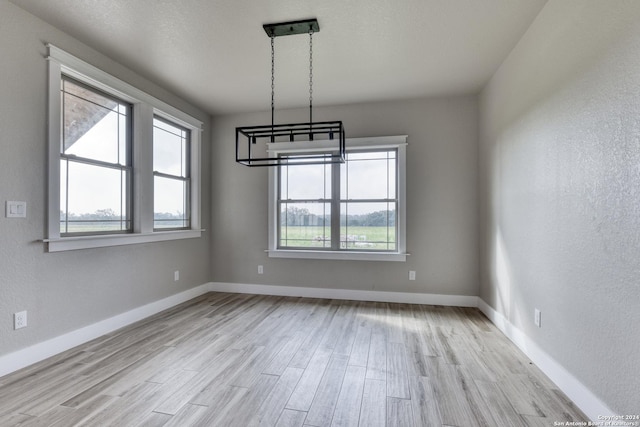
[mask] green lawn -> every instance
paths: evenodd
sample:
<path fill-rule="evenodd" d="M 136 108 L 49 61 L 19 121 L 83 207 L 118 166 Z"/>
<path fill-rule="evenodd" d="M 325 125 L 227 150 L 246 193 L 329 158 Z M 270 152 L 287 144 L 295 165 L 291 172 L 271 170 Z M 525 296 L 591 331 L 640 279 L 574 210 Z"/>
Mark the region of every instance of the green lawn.
<path fill-rule="evenodd" d="M 79 223 L 70 221 L 68 225 L 68 231 L 65 230 L 64 223 L 61 223 L 61 233 L 95 233 L 121 231 L 121 226 L 120 222 L 103 222 L 99 221 L 91 222 L 85 222 Z"/>
<path fill-rule="evenodd" d="M 125 231 L 121 227 L 121 223 L 118 221 L 101 221 L 97 220 L 95 221 L 88 221 L 76 222 L 70 221 L 68 225 L 68 231 L 65 231 L 65 224 L 61 220 L 60 229 L 60 233 L 103 233 Z M 165 228 L 168 229 L 175 229 L 184 227 L 184 222 L 180 220 L 166 220 L 164 221 L 158 221 L 154 222 L 155 229 L 161 230 Z M 126 227 L 123 222 L 122 227 Z"/>
<path fill-rule="evenodd" d="M 341 226 L 341 248 L 368 250 L 395 250 L 395 232 L 394 228 L 381 227 Z M 330 227 L 324 228 L 320 226 L 281 226 L 281 247 L 305 247 L 330 248 Z"/>

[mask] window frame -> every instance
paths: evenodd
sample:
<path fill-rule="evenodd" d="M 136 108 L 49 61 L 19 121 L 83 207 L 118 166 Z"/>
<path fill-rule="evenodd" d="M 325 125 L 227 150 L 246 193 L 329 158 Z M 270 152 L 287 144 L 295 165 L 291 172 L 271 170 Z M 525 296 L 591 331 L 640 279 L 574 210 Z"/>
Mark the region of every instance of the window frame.
<path fill-rule="evenodd" d="M 190 229 L 191 223 L 191 208 L 190 204 L 191 196 L 191 134 L 191 130 L 159 115 L 154 115 L 153 121 L 157 120 L 163 122 L 167 125 L 178 128 L 186 133 L 185 142 L 186 143 L 185 154 L 186 160 L 184 176 L 179 176 L 157 171 L 155 165 L 153 166 L 154 188 L 154 207 L 153 228 L 154 232 L 177 230 L 186 230 Z M 181 181 L 186 185 L 185 200 L 182 201 L 185 208 L 185 220 L 188 225 L 183 227 L 156 227 L 155 208 L 155 178 L 158 177 L 177 181 Z M 153 151 L 155 148 L 155 137 L 153 140 Z M 153 154 L 155 157 L 155 152 Z"/>
<path fill-rule="evenodd" d="M 201 191 L 200 163 L 201 159 L 201 138 L 202 122 L 178 109 L 50 44 L 46 44 L 48 52 L 48 204 L 47 237 L 43 239 L 49 252 L 124 245 L 200 237 L 203 231 L 200 227 Z M 60 169 L 61 104 L 60 84 L 63 75 L 129 103 L 132 109 L 131 134 L 131 159 L 133 188 L 131 196 L 133 228 L 131 232 L 114 234 L 99 234 L 63 236 L 60 232 Z M 190 163 L 191 183 L 190 200 L 191 222 L 189 229 L 153 231 L 153 197 L 147 197 L 153 194 L 153 119 L 154 115 L 184 127 L 190 131 Z"/>
<path fill-rule="evenodd" d="M 64 74 L 61 74 L 61 82 L 66 81 L 79 87 L 92 91 L 93 93 L 123 104 L 127 104 L 126 139 L 126 145 L 125 149 L 127 161 L 125 164 L 107 162 L 103 160 L 89 158 L 65 153 L 64 147 L 64 135 L 61 135 L 59 146 L 59 161 L 67 161 L 67 173 L 65 180 L 67 187 L 65 191 L 68 206 L 68 188 L 69 179 L 68 168 L 70 163 L 81 164 L 98 167 L 127 172 L 127 180 L 126 187 L 127 191 L 126 204 L 126 217 L 124 221 L 128 224 L 125 229 L 108 231 L 100 231 L 68 232 L 68 210 L 66 222 L 67 228 L 66 232 L 59 231 L 62 237 L 66 237 L 96 235 L 108 235 L 130 233 L 133 229 L 132 216 L 133 218 L 133 186 L 132 177 L 133 173 L 132 162 L 132 141 L 131 128 L 133 109 L 129 103 L 111 94 L 98 89 Z M 64 112 L 61 107 L 61 120 L 64 116 Z"/>
<path fill-rule="evenodd" d="M 396 213 L 396 225 L 397 241 L 396 251 L 380 251 L 344 249 L 335 248 L 327 249 L 278 248 L 278 232 L 280 225 L 279 198 L 279 171 L 277 167 L 269 168 L 268 245 L 268 257 L 281 258 L 343 260 L 388 261 L 406 262 L 406 157 L 407 135 L 360 138 L 346 138 L 346 151 L 356 152 L 377 151 L 390 148 L 397 150 L 397 191 L 398 205 Z M 276 154 L 297 152 L 304 153 L 304 142 L 285 143 L 272 143 L 270 152 Z M 335 176 L 332 180 L 331 203 L 341 203 L 340 185 L 335 185 Z"/>

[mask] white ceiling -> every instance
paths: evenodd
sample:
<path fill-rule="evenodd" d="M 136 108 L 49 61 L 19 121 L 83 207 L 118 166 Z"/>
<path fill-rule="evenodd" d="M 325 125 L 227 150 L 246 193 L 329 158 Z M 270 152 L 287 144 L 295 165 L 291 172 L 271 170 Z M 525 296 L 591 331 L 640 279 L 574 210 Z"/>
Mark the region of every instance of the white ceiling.
<path fill-rule="evenodd" d="M 263 0 L 11 0 L 17 5 L 176 94 L 214 114 L 267 110 L 270 106 L 270 42 L 261 24 L 312 18 L 318 18 L 320 31 L 313 39 L 314 105 L 328 105 L 455 94 L 475 93 L 482 87 L 515 45 L 547 1 L 544 0 Z M 276 109 L 308 105 L 308 35 L 276 37 Z"/>

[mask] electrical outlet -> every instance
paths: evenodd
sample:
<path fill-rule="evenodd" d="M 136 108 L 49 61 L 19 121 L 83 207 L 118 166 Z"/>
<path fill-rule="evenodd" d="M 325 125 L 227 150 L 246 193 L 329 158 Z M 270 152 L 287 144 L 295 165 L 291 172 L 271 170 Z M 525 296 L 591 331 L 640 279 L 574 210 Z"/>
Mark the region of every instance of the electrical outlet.
<path fill-rule="evenodd" d="M 414 281 L 416 280 L 416 271 L 409 271 L 409 280 Z"/>
<path fill-rule="evenodd" d="M 541 314 L 540 310 L 536 308 L 534 311 L 534 322 L 536 326 L 541 327 Z"/>
<path fill-rule="evenodd" d="M 179 281 L 180 275 L 180 274 L 179 270 L 175 270 L 177 271 L 174 271 L 174 281 Z"/>
<path fill-rule="evenodd" d="M 264 270 L 263 265 L 258 265 L 258 274 L 263 274 L 264 272 Z"/>
<path fill-rule="evenodd" d="M 14 330 L 15 330 L 26 327 L 27 325 L 27 311 L 22 311 L 20 312 L 14 313 Z"/>

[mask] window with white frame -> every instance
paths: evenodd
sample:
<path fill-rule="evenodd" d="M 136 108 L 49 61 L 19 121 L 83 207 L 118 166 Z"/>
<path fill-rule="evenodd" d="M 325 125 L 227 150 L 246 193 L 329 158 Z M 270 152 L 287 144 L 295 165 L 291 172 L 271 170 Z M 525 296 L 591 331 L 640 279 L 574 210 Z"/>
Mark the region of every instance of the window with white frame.
<path fill-rule="evenodd" d="M 189 205 L 190 185 L 190 163 L 189 159 L 190 145 L 190 130 L 162 118 L 154 117 L 153 127 L 154 213 L 154 229 L 187 229 L 190 225 L 190 209 Z"/>
<path fill-rule="evenodd" d="M 379 260 L 405 261 L 405 188 L 406 136 L 348 139 L 345 163 L 284 166 L 272 168 L 270 180 L 270 206 L 269 255 L 275 257 Z M 291 144 L 285 144 L 287 156 L 292 154 Z M 273 152 L 278 153 L 278 142 Z"/>
<path fill-rule="evenodd" d="M 200 237 L 200 135 L 202 123 L 189 115 L 49 44 L 49 177 L 48 235 L 45 239 L 49 252 Z"/>
<path fill-rule="evenodd" d="M 131 232 L 132 228 L 131 196 L 132 192 L 131 147 L 131 104 L 63 75 L 60 88 L 62 132 L 60 147 L 60 234 L 64 236 L 94 234 Z"/>

